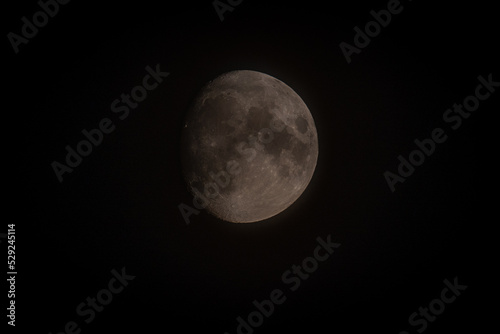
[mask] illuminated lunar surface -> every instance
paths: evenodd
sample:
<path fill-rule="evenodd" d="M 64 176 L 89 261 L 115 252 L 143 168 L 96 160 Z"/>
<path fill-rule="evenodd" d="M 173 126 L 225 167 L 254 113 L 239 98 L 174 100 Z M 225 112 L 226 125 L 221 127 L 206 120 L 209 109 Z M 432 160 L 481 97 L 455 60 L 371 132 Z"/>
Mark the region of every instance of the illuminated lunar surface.
<path fill-rule="evenodd" d="M 311 113 L 299 95 L 283 82 L 269 75 L 254 71 L 243 70 L 225 73 L 209 83 L 200 91 L 186 117 L 183 129 L 181 149 L 184 175 L 189 189 L 196 199 L 194 203 L 198 209 L 204 208 L 217 217 L 230 222 L 245 223 L 260 221 L 271 217 L 283 211 L 298 199 L 310 182 L 316 166 L 318 155 L 318 141 L 316 128 Z"/>

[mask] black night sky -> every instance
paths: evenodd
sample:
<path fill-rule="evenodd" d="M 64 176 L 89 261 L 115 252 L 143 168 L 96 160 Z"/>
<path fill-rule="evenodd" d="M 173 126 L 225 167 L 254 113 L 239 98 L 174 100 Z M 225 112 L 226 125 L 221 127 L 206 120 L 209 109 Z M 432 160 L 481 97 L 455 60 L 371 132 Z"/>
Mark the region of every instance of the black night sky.
<path fill-rule="evenodd" d="M 347 62 L 339 43 L 354 45 L 355 31 L 374 19 L 370 12 L 384 10 L 395 1 L 305 2 L 244 0 L 220 20 L 212 2 L 105 2 L 73 1 L 59 6 L 59 12 L 15 53 L 8 36 L 10 32 L 21 35 L 24 15 L 29 21 L 41 7 L 35 0 L 4 3 L 4 84 L 4 138 L 7 191 L 6 215 L 0 233 L 7 233 L 7 224 L 16 223 L 16 327 L 3 324 L 10 332 L 65 333 L 123 333 L 134 332 L 237 333 L 238 317 L 245 319 L 257 309 L 251 302 L 269 299 L 272 291 L 279 288 L 287 299 L 257 326 L 240 333 L 315 333 L 325 330 L 334 333 L 419 333 L 487 332 L 494 313 L 489 304 L 495 284 L 492 274 L 495 216 L 487 217 L 494 164 L 492 119 L 498 111 L 499 88 L 498 15 L 492 2 L 478 1 L 469 3 L 402 0 L 391 21 Z M 319 142 L 318 164 L 309 187 L 288 210 L 261 223 L 233 224 L 217 219 L 203 210 L 186 224 L 177 206 L 182 203 L 192 206 L 192 199 L 181 175 L 180 140 L 184 117 L 195 96 L 206 83 L 224 72 L 243 69 L 259 71 L 276 77 L 294 89 L 306 103 L 315 120 Z M 447 138 L 392 192 L 383 174 L 387 171 L 398 174 L 399 155 L 406 159 L 417 147 L 414 141 L 429 139 L 435 128 L 441 128 Z M 81 131 L 96 129 L 104 118 L 114 127 L 60 183 L 51 163 L 65 164 L 66 146 L 74 148 L 85 138 Z M 282 279 L 283 273 L 314 254 L 318 237 L 328 238 L 341 245 L 293 291 Z M 112 102 L 142 83 L 148 67 L 170 73 L 122 118 L 111 109 Z M 456 277 L 465 290 L 426 326 L 409 324 L 409 317 L 421 307 L 428 307 Z M 99 293 L 122 268 L 135 277 L 92 317 L 78 314 L 77 307 Z M 493 83 L 480 89 L 480 106 L 465 117 L 456 112 L 443 118 L 447 110 L 476 94 L 480 75 L 487 81 L 491 73 Z M 8 285 L 4 283 L 3 311 L 8 307 Z M 7 239 L 1 239 L 2 257 L 7 260 Z M 77 327 L 64 329 L 73 320 Z"/>

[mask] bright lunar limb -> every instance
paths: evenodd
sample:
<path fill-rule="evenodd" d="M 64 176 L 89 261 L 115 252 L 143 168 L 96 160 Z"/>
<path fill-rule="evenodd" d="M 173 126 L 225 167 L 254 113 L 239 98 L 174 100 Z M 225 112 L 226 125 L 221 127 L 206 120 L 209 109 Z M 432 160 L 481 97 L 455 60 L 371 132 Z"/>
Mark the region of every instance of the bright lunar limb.
<path fill-rule="evenodd" d="M 207 84 L 199 93 L 188 113 L 183 128 L 181 149 L 184 175 L 189 189 L 195 198 L 194 202 L 199 208 L 205 208 L 212 214 L 219 218 L 230 222 L 245 223 L 260 221 L 271 217 L 285 210 L 300 197 L 312 178 L 318 158 L 318 141 L 316 128 L 311 113 L 299 95 L 283 82 L 269 75 L 255 71 L 241 70 L 223 74 Z"/>

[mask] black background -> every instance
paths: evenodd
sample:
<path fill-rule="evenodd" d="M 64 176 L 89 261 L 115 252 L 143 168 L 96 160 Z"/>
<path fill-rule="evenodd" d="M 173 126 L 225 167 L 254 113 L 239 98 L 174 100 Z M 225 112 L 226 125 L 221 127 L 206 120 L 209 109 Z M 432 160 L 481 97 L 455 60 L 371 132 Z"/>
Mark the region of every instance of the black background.
<path fill-rule="evenodd" d="M 485 213 L 494 154 L 487 127 L 498 108 L 498 91 L 454 132 L 442 119 L 443 112 L 474 92 L 479 74 L 498 80 L 498 18 L 491 1 L 459 2 L 403 1 L 404 10 L 348 64 L 339 47 L 341 41 L 353 44 L 354 28 L 371 20 L 370 10 L 386 9 L 387 1 L 342 3 L 245 0 L 221 22 L 210 2 L 109 2 L 71 1 L 16 54 L 5 36 L 4 139 L 8 206 L 2 233 L 9 223 L 16 223 L 17 313 L 15 332 L 59 333 L 72 320 L 81 325 L 82 333 L 139 332 L 236 333 L 236 318 L 254 311 L 252 301 L 266 299 L 274 288 L 282 289 L 288 298 L 254 333 L 320 332 L 359 333 L 370 331 L 394 333 L 409 329 L 408 316 L 440 295 L 444 279 L 457 279 L 469 287 L 425 332 L 452 333 L 460 329 L 483 333 L 493 311 L 487 304 L 494 281 L 488 271 L 494 265 L 489 236 L 495 224 Z M 182 178 L 179 141 L 184 114 L 200 87 L 223 72 L 239 69 L 257 70 L 276 77 L 292 87 L 308 105 L 317 125 L 320 151 L 315 175 L 303 195 L 285 212 L 258 224 L 231 224 L 201 211 L 187 226 L 178 209 L 179 203 L 193 204 Z M 392 194 L 382 174 L 387 170 L 397 172 L 398 155 L 407 156 L 415 147 L 412 140 L 428 138 L 435 127 L 442 127 L 449 138 Z M 83 138 L 81 130 L 95 128 L 105 116 L 112 119 L 117 128 L 60 184 L 51 167 L 52 161 L 64 162 L 66 144 L 74 147 Z M 293 293 L 280 279 L 283 272 L 312 254 L 318 237 L 330 235 L 341 247 Z M 171 73 L 123 122 L 110 111 L 111 102 L 141 83 L 147 65 Z M 137 276 L 89 325 L 76 314 L 76 306 L 107 286 L 113 268 Z M 4 3 L 4 36 L 10 31 L 20 34 L 23 16 L 30 18 L 39 8 L 35 1 Z"/>

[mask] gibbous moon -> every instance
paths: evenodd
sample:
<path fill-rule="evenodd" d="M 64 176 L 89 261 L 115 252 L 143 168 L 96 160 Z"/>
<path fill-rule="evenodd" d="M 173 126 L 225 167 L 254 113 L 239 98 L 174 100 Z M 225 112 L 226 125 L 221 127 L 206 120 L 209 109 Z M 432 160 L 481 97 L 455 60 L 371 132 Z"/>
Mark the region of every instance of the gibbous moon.
<path fill-rule="evenodd" d="M 247 223 L 259 221 L 275 216 L 286 209 L 300 197 L 312 178 L 318 158 L 318 144 L 317 133 L 313 118 L 305 103 L 291 88 L 281 81 L 269 75 L 254 71 L 242 70 L 225 73 L 210 82 L 199 92 L 186 117 L 183 130 L 181 149 L 184 175 L 189 189 L 194 196 L 193 203 L 198 209 L 204 208 L 220 219 L 236 223 Z"/>

